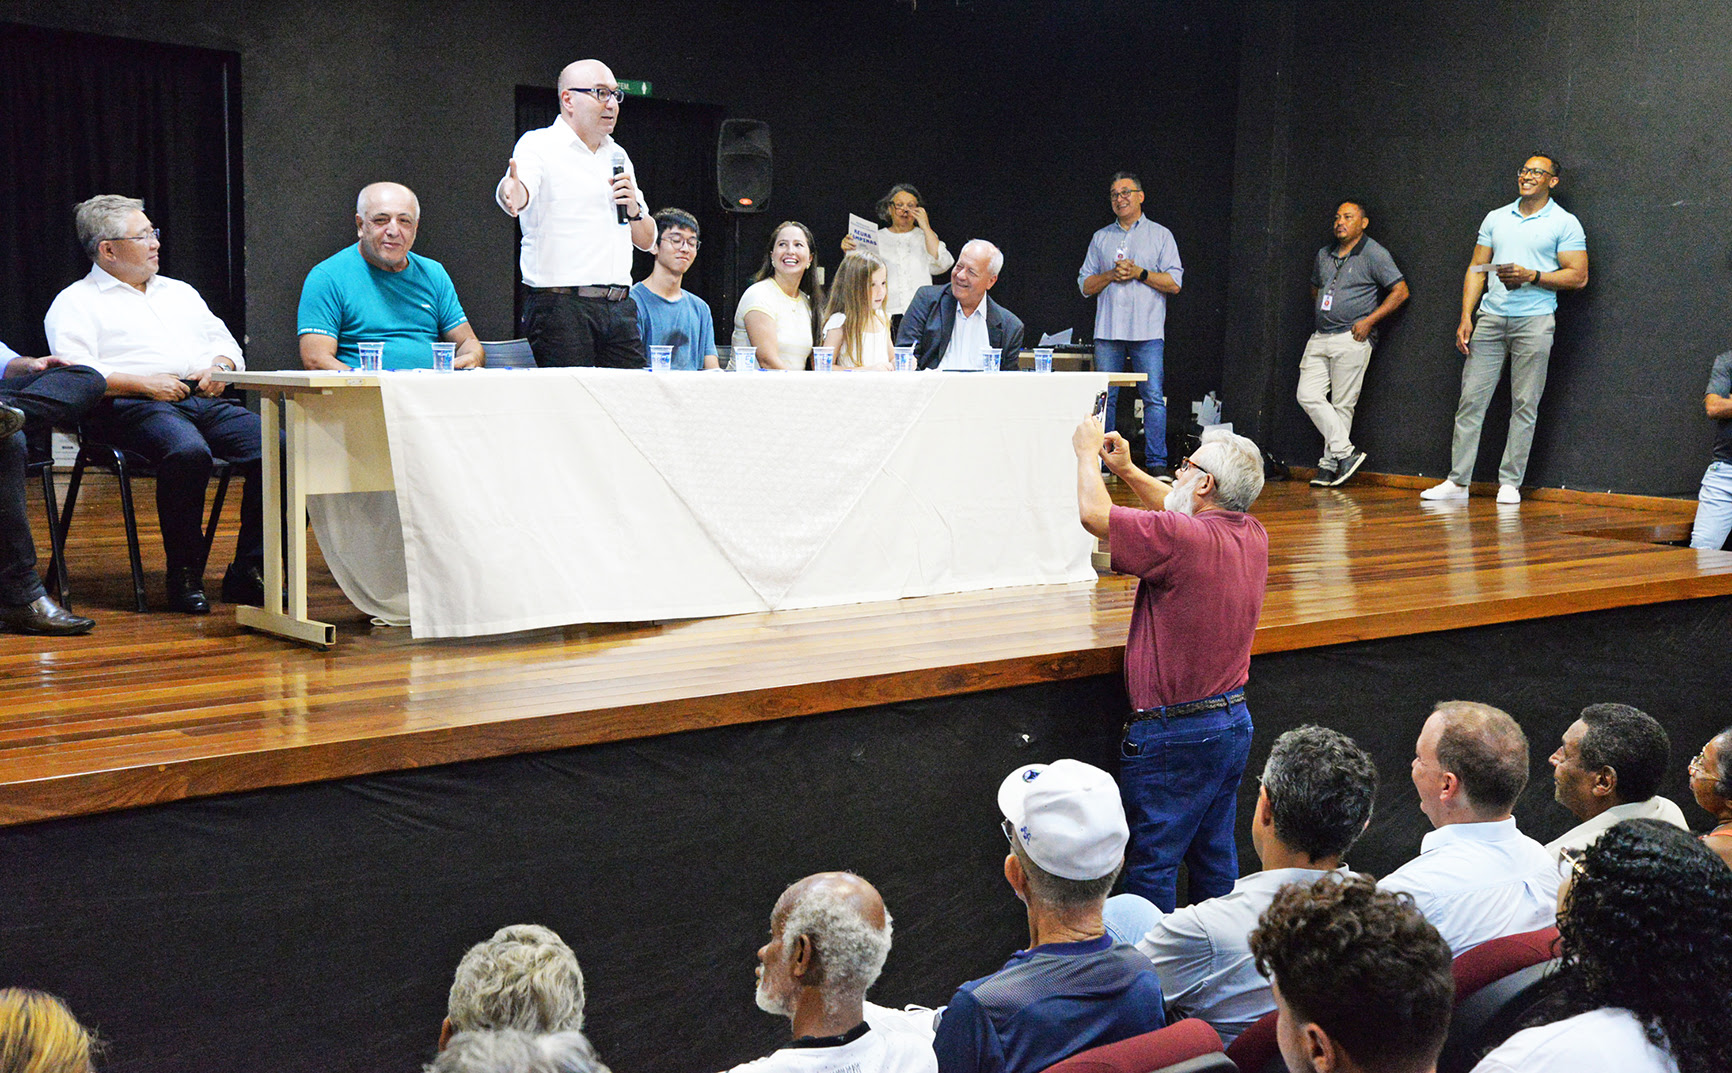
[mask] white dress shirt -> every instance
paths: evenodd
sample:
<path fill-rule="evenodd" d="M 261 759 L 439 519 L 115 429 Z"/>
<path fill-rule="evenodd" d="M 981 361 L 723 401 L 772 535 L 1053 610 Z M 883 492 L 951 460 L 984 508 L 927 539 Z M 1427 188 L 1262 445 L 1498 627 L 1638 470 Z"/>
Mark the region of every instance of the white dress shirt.
<path fill-rule="evenodd" d="M 1664 797 L 1656 796 L 1644 801 L 1627 803 L 1615 806 L 1582 823 L 1546 845 L 1545 849 L 1553 858 L 1555 865 L 1548 877 L 1550 894 L 1554 903 L 1567 867 L 1562 860 L 1565 850 L 1583 850 L 1613 825 L 1628 819 L 1658 819 L 1688 831 L 1688 823 L 1677 805 Z"/>
<path fill-rule="evenodd" d="M 959 304 L 957 308 L 950 343 L 939 366 L 939 370 L 980 370 L 984 367 L 981 352 L 991 346 L 986 320 L 988 300 L 983 296 L 973 315 L 965 316 Z"/>
<path fill-rule="evenodd" d="M 529 193 L 529 201 L 517 216 L 521 224 L 520 267 L 524 284 L 533 287 L 559 287 L 631 284 L 632 250 L 631 227 L 619 223 L 612 191 L 614 153 L 625 153 L 609 135 L 593 153 L 562 116 L 547 127 L 523 133 L 513 150 L 517 176 Z M 647 213 L 648 196 L 638 187 L 638 211 Z M 623 169 L 636 179 L 634 166 L 626 155 Z M 495 197 L 503 209 L 502 181 Z"/>
<path fill-rule="evenodd" d="M 1240 878 L 1229 893 L 1186 906 L 1165 915 L 1149 933 L 1134 945 L 1154 962 L 1172 1020 L 1195 1016 L 1212 1025 L 1226 1046 L 1275 1006 L 1268 979 L 1257 970 L 1248 939 L 1279 889 L 1291 883 L 1311 883 L 1325 875 L 1347 875 L 1344 870 L 1329 871 L 1299 868 L 1265 870 Z"/>
<path fill-rule="evenodd" d="M 108 377 L 116 373 L 138 375 L 167 374 L 185 380 L 211 366 L 218 357 L 230 358 L 237 368 L 245 368 L 240 346 L 191 285 L 158 274 L 149 280 L 143 292 L 94 265 L 87 276 L 63 289 L 50 306 L 45 318 L 45 330 L 51 353 L 94 368 Z"/>
<path fill-rule="evenodd" d="M 1626 1008 L 1603 1008 L 1516 1033 L 1477 1064 L 1472 1073 L 1678 1073 L 1678 1067 L 1670 1054 L 1648 1041 L 1640 1021 Z"/>
<path fill-rule="evenodd" d="M 930 1043 L 913 1034 L 881 1031 L 873 1027 L 856 1039 L 840 1045 L 820 1046 L 797 1045 L 782 1048 L 762 1058 L 736 1066 L 730 1073 L 937 1073 L 936 1055 Z"/>
<path fill-rule="evenodd" d="M 1555 923 L 1555 889 L 1549 877 L 1556 874 L 1555 860 L 1540 843 L 1520 833 L 1513 817 L 1502 821 L 1455 823 L 1430 831 L 1422 841 L 1421 854 L 1379 881 L 1381 889 L 1411 893 L 1425 918 L 1438 930 L 1454 956 L 1493 938 L 1537 930 Z"/>

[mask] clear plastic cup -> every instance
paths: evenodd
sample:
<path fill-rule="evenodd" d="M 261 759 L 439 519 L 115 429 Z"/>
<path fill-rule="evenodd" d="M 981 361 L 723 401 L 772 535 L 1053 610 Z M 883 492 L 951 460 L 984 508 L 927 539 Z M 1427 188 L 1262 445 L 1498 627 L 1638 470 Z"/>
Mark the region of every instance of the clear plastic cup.
<path fill-rule="evenodd" d="M 1053 348 L 1035 348 L 1034 353 L 1034 370 L 1038 373 L 1051 373 L 1053 369 Z"/>
<path fill-rule="evenodd" d="M 756 359 L 756 347 L 748 346 L 735 346 L 733 350 L 734 356 L 734 372 L 748 372 L 759 371 Z"/>
<path fill-rule="evenodd" d="M 1001 353 L 997 349 L 989 347 L 980 350 L 981 369 L 986 372 L 998 372 L 1000 368 Z"/>
<path fill-rule="evenodd" d="M 663 373 L 671 371 L 671 364 L 674 347 L 665 345 L 653 345 L 648 347 L 650 359 L 650 367 L 654 372 Z"/>
<path fill-rule="evenodd" d="M 383 342 L 358 342 L 357 346 L 359 365 L 359 369 L 364 372 L 377 372 L 382 370 L 382 358 L 384 346 Z"/>
<path fill-rule="evenodd" d="M 833 370 L 834 364 L 834 347 L 813 347 L 813 367 L 816 372 L 829 372 Z"/>
<path fill-rule="evenodd" d="M 893 349 L 895 371 L 902 372 L 915 371 L 917 367 L 915 357 L 915 348 L 911 346 L 898 346 Z"/>
<path fill-rule="evenodd" d="M 432 342 L 432 352 L 433 368 L 435 372 L 452 372 L 454 368 L 454 357 L 456 345 L 450 342 Z"/>

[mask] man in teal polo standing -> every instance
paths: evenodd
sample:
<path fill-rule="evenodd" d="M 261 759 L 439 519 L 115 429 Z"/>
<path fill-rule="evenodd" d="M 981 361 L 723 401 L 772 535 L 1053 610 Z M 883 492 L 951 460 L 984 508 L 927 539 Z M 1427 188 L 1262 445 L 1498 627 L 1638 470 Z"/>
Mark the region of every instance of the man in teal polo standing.
<path fill-rule="evenodd" d="M 1584 288 L 1589 272 L 1585 234 L 1578 220 L 1550 198 L 1563 170 L 1554 155 L 1534 154 L 1518 171 L 1518 201 L 1489 212 L 1480 226 L 1473 257 L 1464 280 L 1461 317 L 1456 334 L 1456 346 L 1466 357 L 1452 443 L 1452 464 L 1449 479 L 1420 493 L 1427 500 L 1459 500 L 1467 497 L 1485 414 L 1508 357 L 1511 370 L 1511 418 L 1499 475 L 1498 503 L 1518 505 L 1553 340 L 1558 291 Z"/>

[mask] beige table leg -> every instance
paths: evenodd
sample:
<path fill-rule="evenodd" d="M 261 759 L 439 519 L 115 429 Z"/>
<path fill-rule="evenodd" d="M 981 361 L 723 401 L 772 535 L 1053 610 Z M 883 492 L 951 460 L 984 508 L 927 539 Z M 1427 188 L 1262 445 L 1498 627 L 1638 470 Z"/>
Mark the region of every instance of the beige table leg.
<path fill-rule="evenodd" d="M 292 392 L 274 396 L 266 393 L 261 401 L 263 447 L 261 465 L 265 559 L 264 569 L 265 607 L 237 606 L 237 621 L 240 625 L 320 647 L 330 647 L 335 641 L 335 626 L 307 618 L 306 593 L 307 574 L 305 464 L 305 412 Z M 286 614 L 283 605 L 285 535 L 287 539 L 287 580 L 289 604 Z M 284 473 L 284 450 L 279 428 L 286 428 L 286 481 L 279 475 Z M 288 522 L 288 533 L 282 531 L 285 517 Z"/>

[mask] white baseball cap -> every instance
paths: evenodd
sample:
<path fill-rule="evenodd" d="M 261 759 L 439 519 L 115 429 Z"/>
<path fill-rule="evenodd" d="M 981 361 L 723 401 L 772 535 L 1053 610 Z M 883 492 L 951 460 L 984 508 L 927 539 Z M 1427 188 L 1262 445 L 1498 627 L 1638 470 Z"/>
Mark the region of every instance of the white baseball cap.
<path fill-rule="evenodd" d="M 1020 767 L 1005 778 L 998 793 L 998 807 L 1015 829 L 1017 840 L 1032 861 L 1047 873 L 1069 880 L 1084 881 L 1105 877 L 1121 863 L 1130 836 L 1118 786 L 1108 773 L 1092 765 L 1071 759 L 1061 759 L 1049 765 L 1037 764 Z"/>

